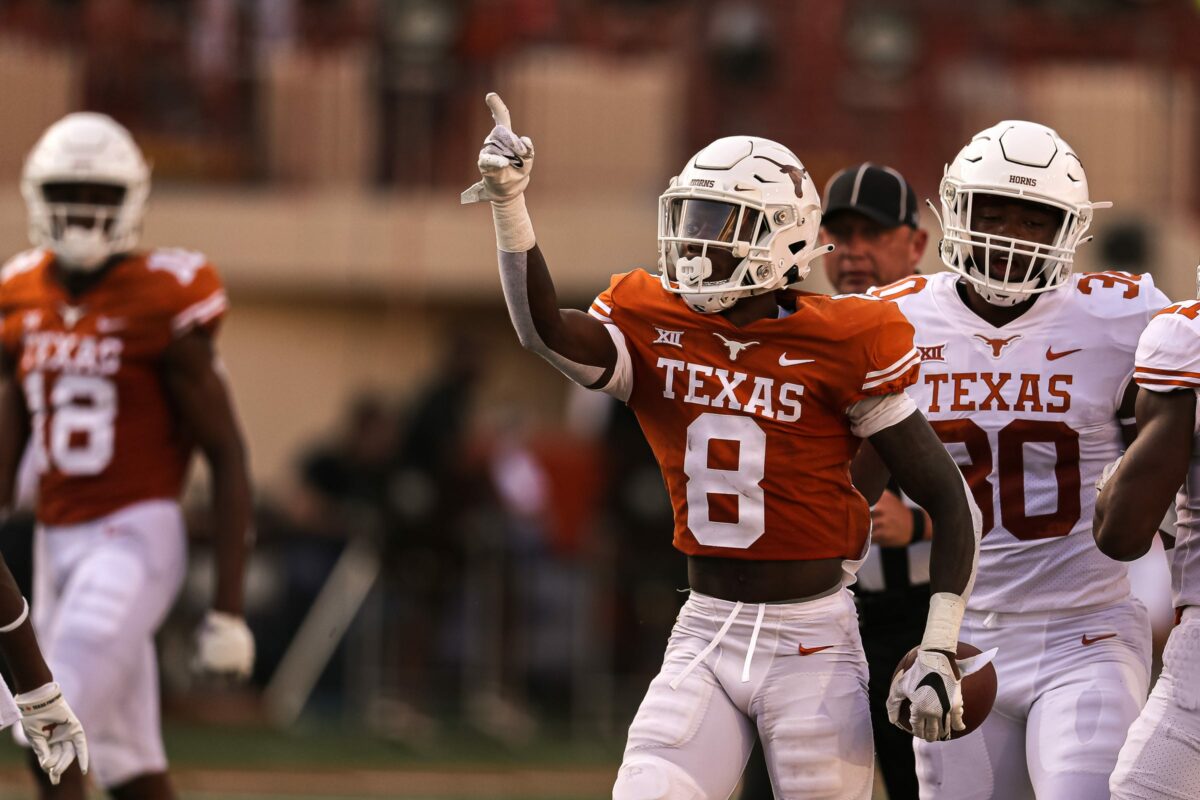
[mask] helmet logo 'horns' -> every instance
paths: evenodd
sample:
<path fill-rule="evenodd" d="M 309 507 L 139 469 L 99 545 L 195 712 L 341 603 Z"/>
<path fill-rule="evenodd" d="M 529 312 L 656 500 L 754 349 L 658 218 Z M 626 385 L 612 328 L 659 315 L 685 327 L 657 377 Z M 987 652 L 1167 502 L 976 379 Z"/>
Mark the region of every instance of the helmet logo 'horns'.
<path fill-rule="evenodd" d="M 803 198 L 803 181 L 806 176 L 806 171 L 793 165 L 783 164 L 765 156 L 757 156 L 774 164 L 793 181 L 796 198 Z"/>

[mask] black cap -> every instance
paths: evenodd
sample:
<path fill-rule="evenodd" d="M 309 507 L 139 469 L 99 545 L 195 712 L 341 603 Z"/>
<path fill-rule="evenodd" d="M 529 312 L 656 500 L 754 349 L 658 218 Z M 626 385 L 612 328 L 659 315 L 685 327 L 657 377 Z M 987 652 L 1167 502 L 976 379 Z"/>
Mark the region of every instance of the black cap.
<path fill-rule="evenodd" d="M 843 169 L 833 176 L 827 185 L 824 194 L 824 218 L 829 219 L 833 214 L 844 211 L 855 211 L 890 229 L 905 224 L 915 228 L 919 227 L 919 214 L 917 198 L 913 188 L 899 172 L 890 167 L 869 163 L 864 163 Z"/>

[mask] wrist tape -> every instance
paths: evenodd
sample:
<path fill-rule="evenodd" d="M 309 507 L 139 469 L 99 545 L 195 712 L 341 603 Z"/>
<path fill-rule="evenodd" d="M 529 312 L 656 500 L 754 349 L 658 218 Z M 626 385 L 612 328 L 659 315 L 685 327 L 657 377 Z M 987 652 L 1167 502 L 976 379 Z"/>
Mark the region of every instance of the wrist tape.
<path fill-rule="evenodd" d="M 920 650 L 937 650 L 946 651 L 952 654 L 957 650 L 958 636 L 965 609 L 965 601 L 961 596 L 945 592 L 939 592 L 932 595 L 924 635 L 920 645 Z"/>
<path fill-rule="evenodd" d="M 497 247 L 500 251 L 512 253 L 521 253 L 532 249 L 536 243 L 531 221 L 528 214 L 523 193 L 513 198 L 502 201 L 492 201 L 491 204 L 496 235 Z"/>

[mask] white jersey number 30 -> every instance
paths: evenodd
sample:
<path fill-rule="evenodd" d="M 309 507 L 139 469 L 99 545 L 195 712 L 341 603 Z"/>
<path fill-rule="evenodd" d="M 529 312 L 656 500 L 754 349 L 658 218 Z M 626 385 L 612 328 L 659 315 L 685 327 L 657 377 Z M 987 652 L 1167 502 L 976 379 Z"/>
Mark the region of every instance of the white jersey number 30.
<path fill-rule="evenodd" d="M 1025 541 L 1066 536 L 1073 530 L 1081 515 L 1081 480 L 1079 434 L 1063 422 L 1021 419 L 1014 420 L 998 431 L 995 457 L 986 431 L 970 418 L 931 421 L 931 425 L 944 445 L 962 444 L 967 461 L 959 460 L 959 465 L 983 516 L 983 536 L 987 536 L 997 523 L 991 476 L 995 474 L 998 485 L 1000 522 L 1015 538 Z M 1054 447 L 1055 458 L 1052 471 L 1058 495 L 1057 507 L 1054 512 L 1032 515 L 1026 511 L 1025 482 L 1029 469 L 1025 462 L 1025 445 L 1044 444 Z"/>
<path fill-rule="evenodd" d="M 741 549 L 749 548 L 765 532 L 765 504 L 764 491 L 760 484 L 765 475 L 766 434 L 751 417 L 724 414 L 703 413 L 688 426 L 684 462 L 684 473 L 688 477 L 687 492 L 688 527 L 701 545 Z M 718 469 L 710 466 L 709 451 L 713 440 L 729 441 L 737 444 L 737 469 Z M 710 494 L 735 496 L 737 504 L 737 521 L 720 521 L 711 519 Z"/>
<path fill-rule="evenodd" d="M 41 472 L 53 466 L 65 475 L 84 476 L 100 474 L 113 458 L 115 435 L 114 426 L 117 413 L 117 393 L 112 381 L 104 377 L 71 374 L 58 376 L 48 399 L 45 390 L 45 378 L 42 372 L 31 372 L 25 377 L 24 388 L 28 410 L 32 419 L 34 456 Z"/>

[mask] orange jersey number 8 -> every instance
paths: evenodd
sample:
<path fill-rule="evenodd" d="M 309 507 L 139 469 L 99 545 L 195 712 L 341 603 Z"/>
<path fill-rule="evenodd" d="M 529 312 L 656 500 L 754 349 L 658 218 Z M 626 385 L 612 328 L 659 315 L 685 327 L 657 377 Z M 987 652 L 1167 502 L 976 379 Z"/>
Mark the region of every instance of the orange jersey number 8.
<path fill-rule="evenodd" d="M 706 546 L 742 549 L 748 548 L 765 532 L 765 502 L 764 491 L 760 484 L 765 474 L 766 434 L 751 417 L 725 414 L 705 413 L 697 417 L 687 428 L 684 472 L 688 479 L 686 492 L 687 500 L 688 527 L 698 542 Z M 736 450 L 736 466 L 732 469 L 712 467 L 714 446 L 716 442 L 731 443 Z M 736 513 L 730 521 L 713 520 L 713 496 L 731 498 L 736 505 Z"/>

